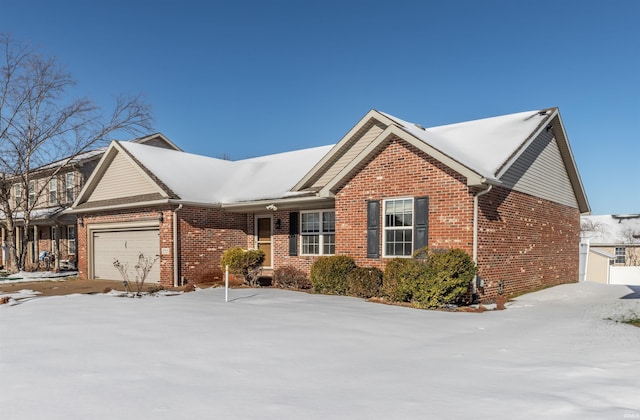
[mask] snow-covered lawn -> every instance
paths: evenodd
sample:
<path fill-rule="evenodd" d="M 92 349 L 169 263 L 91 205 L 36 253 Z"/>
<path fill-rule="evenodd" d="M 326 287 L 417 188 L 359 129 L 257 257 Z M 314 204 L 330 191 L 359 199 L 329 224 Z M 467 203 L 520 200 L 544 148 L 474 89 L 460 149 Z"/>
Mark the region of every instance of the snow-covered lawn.
<path fill-rule="evenodd" d="M 229 303 L 224 302 L 224 289 L 207 289 L 181 295 L 134 299 L 100 295 L 76 295 L 27 299 L 14 306 L 0 305 L 0 418 L 5 419 L 430 419 L 493 418 L 613 419 L 640 418 L 640 328 L 609 320 L 640 314 L 640 299 L 619 299 L 632 292 L 629 288 L 585 283 L 560 286 L 517 298 L 505 311 L 462 313 L 427 311 L 370 303 L 355 298 L 315 295 L 272 289 L 231 289 Z"/>
<path fill-rule="evenodd" d="M 53 281 L 58 280 L 62 281 L 69 277 L 77 276 L 77 271 L 63 271 L 59 272 L 47 271 L 38 271 L 34 272 L 20 272 L 6 276 L 8 277 L 0 277 L 0 284 L 7 284 L 23 282 L 46 281 Z"/>

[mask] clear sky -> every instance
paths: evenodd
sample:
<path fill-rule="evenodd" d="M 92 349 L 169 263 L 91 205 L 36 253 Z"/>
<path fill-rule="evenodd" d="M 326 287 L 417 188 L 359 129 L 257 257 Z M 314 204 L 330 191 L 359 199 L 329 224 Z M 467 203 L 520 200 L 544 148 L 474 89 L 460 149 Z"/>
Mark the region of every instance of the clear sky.
<path fill-rule="evenodd" d="M 640 0 L 557 0 L 553 1 L 485 0 L 417 1 L 403 0 L 254 0 L 222 1 L 112 0 L 95 2 L 83 0 L 0 0 L 0 30 L 56 56 L 77 81 L 76 91 L 109 108 L 116 93 L 142 93 L 153 108 L 155 127 L 186 151 L 216 157 L 244 158 L 335 143 L 372 107 L 426 127 L 555 106 L 559 107 L 593 214 L 640 213 Z"/>

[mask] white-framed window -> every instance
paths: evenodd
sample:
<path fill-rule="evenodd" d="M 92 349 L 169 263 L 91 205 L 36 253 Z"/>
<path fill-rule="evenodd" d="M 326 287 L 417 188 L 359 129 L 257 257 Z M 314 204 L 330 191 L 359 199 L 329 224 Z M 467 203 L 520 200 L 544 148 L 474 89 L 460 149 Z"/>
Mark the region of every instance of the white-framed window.
<path fill-rule="evenodd" d="M 626 262 L 626 251 L 625 247 L 616 247 L 615 250 L 615 263 L 618 264 L 625 264 Z"/>
<path fill-rule="evenodd" d="M 300 213 L 301 255 L 331 255 L 335 254 L 335 211 L 330 211 L 305 211 Z"/>
<path fill-rule="evenodd" d="M 21 205 L 22 197 L 22 188 L 20 184 L 14 184 L 14 195 L 15 207 L 19 207 Z"/>
<path fill-rule="evenodd" d="M 73 172 L 69 172 L 65 174 L 65 188 L 66 202 L 70 203 L 74 201 L 74 174 Z"/>
<path fill-rule="evenodd" d="M 35 192 L 36 184 L 34 180 L 30 181 L 29 180 L 28 189 L 29 189 L 28 194 L 28 206 L 30 207 L 34 205 L 35 201 Z"/>
<path fill-rule="evenodd" d="M 58 185 L 57 178 L 55 177 L 49 180 L 48 191 L 49 203 L 52 204 L 56 204 L 57 202 L 57 189 Z"/>
<path fill-rule="evenodd" d="M 73 225 L 68 225 L 67 228 L 68 253 L 70 255 L 75 255 L 76 253 L 76 227 Z"/>
<path fill-rule="evenodd" d="M 413 252 L 413 213 L 414 205 L 413 198 L 400 198 L 398 199 L 390 199 L 384 201 L 383 218 L 383 248 L 385 257 L 410 257 Z"/>

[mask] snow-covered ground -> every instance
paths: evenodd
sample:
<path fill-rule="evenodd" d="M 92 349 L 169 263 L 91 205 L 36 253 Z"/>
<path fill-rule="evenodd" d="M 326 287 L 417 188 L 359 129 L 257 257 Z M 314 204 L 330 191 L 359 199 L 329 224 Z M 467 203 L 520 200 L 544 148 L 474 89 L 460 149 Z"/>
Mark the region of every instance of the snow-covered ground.
<path fill-rule="evenodd" d="M 430 419 L 493 418 L 613 419 L 640 418 L 640 328 L 613 321 L 640 314 L 640 299 L 619 299 L 633 292 L 627 287 L 583 283 L 560 286 L 520 297 L 504 311 L 465 313 L 425 311 L 366 302 L 356 298 L 314 295 L 274 289 L 233 289 L 226 304 L 223 289 L 207 289 L 171 297 L 120 298 L 107 295 L 75 295 L 27 299 L 14 306 L 0 305 L 0 418 L 5 419 Z"/>
<path fill-rule="evenodd" d="M 22 282 L 45 281 L 66 280 L 67 277 L 77 276 L 77 271 L 62 271 L 58 272 L 48 271 L 36 271 L 34 272 L 18 272 L 14 274 L 11 274 L 6 277 L 0 278 L 0 284 L 5 284 Z"/>

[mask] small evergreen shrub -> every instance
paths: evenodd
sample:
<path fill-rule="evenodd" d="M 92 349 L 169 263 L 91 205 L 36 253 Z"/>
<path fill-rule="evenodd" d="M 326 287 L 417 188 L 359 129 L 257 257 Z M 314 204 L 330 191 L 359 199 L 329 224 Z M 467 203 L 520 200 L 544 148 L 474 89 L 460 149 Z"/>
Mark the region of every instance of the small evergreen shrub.
<path fill-rule="evenodd" d="M 356 267 L 355 261 L 350 257 L 346 256 L 329 256 L 325 257 L 319 257 L 312 266 L 310 272 L 310 280 L 315 292 L 319 293 L 330 294 L 345 295 L 347 288 L 347 277 L 352 270 Z"/>
<path fill-rule="evenodd" d="M 381 292 L 383 273 L 380 269 L 373 267 L 356 267 L 347 275 L 347 294 L 354 297 L 369 298 L 379 296 Z"/>
<path fill-rule="evenodd" d="M 424 267 L 420 262 L 414 259 L 400 258 L 394 258 L 387 262 L 383 276 L 382 295 L 393 302 L 407 302 L 411 301 L 413 292 L 412 287 L 415 278 Z"/>
<path fill-rule="evenodd" d="M 264 251 L 256 249 L 246 250 L 240 247 L 234 247 L 224 250 L 220 263 L 223 273 L 228 264 L 230 273 L 242 276 L 248 285 L 255 286 L 265 258 Z"/>
<path fill-rule="evenodd" d="M 459 249 L 454 249 L 438 252 L 428 252 L 424 249 L 419 251 L 410 259 L 395 258 L 389 261 L 386 266 L 383 278 L 383 295 L 391 301 L 398 302 L 412 302 L 414 306 L 421 308 L 438 308 L 449 304 L 460 303 L 467 294 L 476 272 L 475 264 L 465 252 Z"/>
<path fill-rule="evenodd" d="M 305 272 L 292 266 L 284 266 L 274 270 L 273 279 L 276 285 L 283 288 L 304 289 L 311 289 L 311 284 Z"/>
<path fill-rule="evenodd" d="M 430 253 L 426 260 L 427 268 L 424 273 L 418 278 L 413 294 L 414 305 L 421 308 L 436 308 L 451 304 L 460 303 L 467 294 L 476 273 L 476 266 L 468 254 L 459 249 L 450 249 L 443 252 Z"/>

